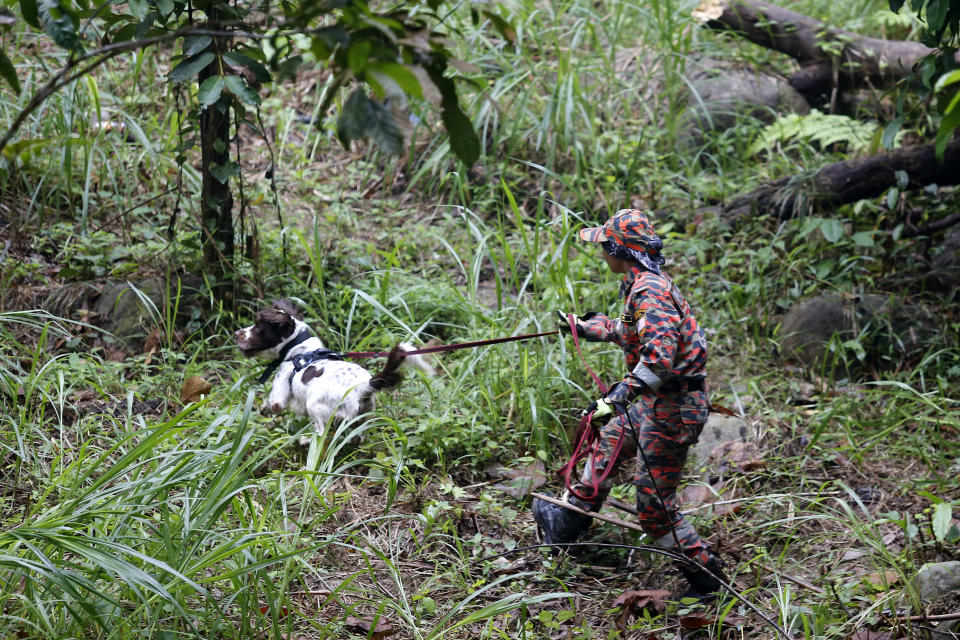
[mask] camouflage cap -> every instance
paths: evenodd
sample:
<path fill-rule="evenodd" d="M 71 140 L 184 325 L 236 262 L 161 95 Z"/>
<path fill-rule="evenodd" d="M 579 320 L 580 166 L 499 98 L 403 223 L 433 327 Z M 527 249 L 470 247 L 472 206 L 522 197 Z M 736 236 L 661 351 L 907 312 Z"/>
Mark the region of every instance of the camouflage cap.
<path fill-rule="evenodd" d="M 662 248 L 662 241 L 655 233 L 652 226 L 647 217 L 642 211 L 635 209 L 622 209 L 616 213 L 602 226 L 583 229 L 579 232 L 581 239 L 592 242 L 598 242 L 611 241 L 631 249 L 647 252 L 657 252 Z"/>

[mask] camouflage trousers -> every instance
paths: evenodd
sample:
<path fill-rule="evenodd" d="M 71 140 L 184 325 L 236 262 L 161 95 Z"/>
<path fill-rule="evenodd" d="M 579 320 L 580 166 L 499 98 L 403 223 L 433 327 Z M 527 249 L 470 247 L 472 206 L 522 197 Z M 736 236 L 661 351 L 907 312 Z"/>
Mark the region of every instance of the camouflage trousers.
<path fill-rule="evenodd" d="M 708 402 L 705 390 L 681 394 L 643 394 L 628 408 L 629 420 L 615 417 L 600 428 L 600 443 L 595 452 L 588 457 L 580 481 L 572 487 L 580 495 L 591 496 L 595 480 L 610 466 L 610 473 L 599 485 L 597 495 L 588 501 L 571 495 L 570 502 L 591 511 L 598 511 L 613 487 L 631 482 L 637 489 L 637 507 L 639 523 L 646 534 L 661 548 L 676 550 L 679 541 L 679 552 L 704 565 L 714 557 L 696 531 L 680 513 L 676 504 L 676 491 L 680 482 L 689 447 L 697 441 L 708 414 Z M 622 433 L 621 449 L 615 460 L 611 459 Z M 634 434 L 639 438 L 644 456 L 640 454 Z"/>

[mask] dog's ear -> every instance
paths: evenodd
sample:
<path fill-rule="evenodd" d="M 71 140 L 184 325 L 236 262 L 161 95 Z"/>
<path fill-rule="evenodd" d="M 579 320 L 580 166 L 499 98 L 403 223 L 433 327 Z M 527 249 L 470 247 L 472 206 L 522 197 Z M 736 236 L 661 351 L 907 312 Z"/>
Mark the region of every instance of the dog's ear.
<path fill-rule="evenodd" d="M 294 331 L 295 325 L 294 319 L 288 312 L 273 308 L 261 310 L 258 315 L 256 325 L 260 326 L 262 331 L 275 335 L 278 340 L 290 335 Z"/>
<path fill-rule="evenodd" d="M 273 305 L 274 309 L 281 311 L 297 319 L 302 320 L 303 316 L 301 311 L 293 302 L 286 298 L 282 298 L 275 301 Z"/>

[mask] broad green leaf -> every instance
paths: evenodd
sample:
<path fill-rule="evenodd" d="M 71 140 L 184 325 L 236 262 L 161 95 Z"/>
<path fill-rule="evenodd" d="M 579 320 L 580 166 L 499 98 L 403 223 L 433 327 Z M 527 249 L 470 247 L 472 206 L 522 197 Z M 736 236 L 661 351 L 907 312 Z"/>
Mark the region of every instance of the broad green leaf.
<path fill-rule="evenodd" d="M 928 87 L 932 86 L 930 82 L 937 71 L 936 62 L 933 56 L 929 56 L 922 59 L 920 63 L 920 75 L 924 86 Z"/>
<path fill-rule="evenodd" d="M 898 13 L 900 9 L 903 5 L 905 0 L 889 0 L 889 5 L 891 12 Z"/>
<path fill-rule="evenodd" d="M 370 15 L 368 16 L 360 16 L 360 21 L 376 29 L 381 33 L 392 43 L 396 43 L 397 39 L 397 33 L 405 33 L 403 25 L 397 21 L 384 16 Z"/>
<path fill-rule="evenodd" d="M 944 25 L 947 13 L 950 7 L 950 0 L 929 0 L 926 6 L 925 16 L 926 14 L 927 29 L 936 32 L 940 30 Z"/>
<path fill-rule="evenodd" d="M 189 36 L 184 39 L 183 47 L 185 56 L 188 57 L 195 55 L 207 49 L 213 41 L 213 37 L 203 35 L 201 36 Z"/>
<path fill-rule="evenodd" d="M 137 24 L 134 34 L 134 39 L 142 39 L 148 36 L 156 21 L 159 17 L 158 13 L 154 11 L 150 11 L 139 24 Z"/>
<path fill-rule="evenodd" d="M 365 135 L 365 121 L 367 117 L 369 99 L 363 89 L 358 88 L 349 96 L 343 106 L 337 121 L 337 136 L 343 146 L 349 148 L 349 144 L 354 140 L 363 139 Z"/>
<path fill-rule="evenodd" d="M 952 113 L 957 110 L 960 105 L 960 91 L 957 91 L 952 98 L 944 110 L 944 114 L 948 115 Z"/>
<path fill-rule="evenodd" d="M 947 86 L 960 81 L 960 69 L 956 69 L 941 76 L 938 80 L 935 86 L 935 91 L 940 91 Z"/>
<path fill-rule="evenodd" d="M 938 542 L 944 542 L 951 527 L 952 515 L 952 504 L 949 502 L 940 502 L 933 506 L 932 527 L 934 536 Z"/>
<path fill-rule="evenodd" d="M 418 99 L 423 99 L 424 95 L 419 81 L 415 74 L 405 66 L 397 63 L 389 62 L 376 62 L 369 65 L 367 75 L 374 75 L 379 83 L 385 88 L 384 94 L 391 97 L 398 90 Z M 390 85 L 394 87 L 393 92 L 386 87 Z"/>
<path fill-rule="evenodd" d="M 882 143 L 883 147 L 888 150 L 892 150 L 896 136 L 903 124 L 905 116 L 901 115 L 893 119 L 883 130 Z"/>
<path fill-rule="evenodd" d="M 900 190 L 896 187 L 891 187 L 888 191 L 886 195 L 885 202 L 888 209 L 894 210 L 898 200 L 900 194 Z"/>
<path fill-rule="evenodd" d="M 109 37 L 109 41 L 115 43 L 128 41 L 134 38 L 137 25 L 129 23 L 122 26 Z"/>
<path fill-rule="evenodd" d="M 321 62 L 326 60 L 339 48 L 346 47 L 350 44 L 350 39 L 346 31 L 339 27 L 325 27 L 316 32 L 311 39 L 311 44 L 310 49 L 314 56 Z"/>
<path fill-rule="evenodd" d="M 38 4 L 38 12 L 45 32 L 61 47 L 68 50 L 77 50 L 80 46 L 80 42 L 73 19 L 61 6 L 57 0 L 40 0 Z"/>
<path fill-rule="evenodd" d="M 444 76 L 442 68 L 430 66 L 427 70 L 434 83 L 440 91 L 442 96 L 442 120 L 447 132 L 451 149 L 458 158 L 467 165 L 471 165 L 479 158 L 480 142 L 470 120 L 460 108 L 454 84 L 452 80 Z"/>
<path fill-rule="evenodd" d="M 20 0 L 21 15 L 27 23 L 40 30 L 41 26 L 39 19 L 37 0 Z"/>
<path fill-rule="evenodd" d="M 228 161 L 222 165 L 219 165 L 215 163 L 211 163 L 210 168 L 210 173 L 216 180 L 222 184 L 226 184 L 230 178 L 239 175 L 240 171 L 240 167 L 238 163 L 232 161 Z"/>
<path fill-rule="evenodd" d="M 449 137 L 451 149 L 464 164 L 471 165 L 478 159 L 480 151 L 480 142 L 470 120 L 455 101 L 449 102 L 445 100 L 442 112 L 442 119 Z"/>
<path fill-rule="evenodd" d="M 371 100 L 362 88 L 358 88 L 346 101 L 337 122 L 337 137 L 346 148 L 354 140 L 370 138 L 386 153 L 393 154 L 399 153 L 403 147 L 403 136 L 396 124 L 393 113 L 382 104 Z"/>
<path fill-rule="evenodd" d="M 21 91 L 21 89 L 17 74 L 14 66 L 3 50 L 0 50 L 0 76 L 2 76 L 11 87 L 18 96 Z"/>
<path fill-rule="evenodd" d="M 261 83 L 265 83 L 270 82 L 271 78 L 270 73 L 262 63 L 255 59 L 247 55 L 233 51 L 224 54 L 223 59 L 229 64 L 240 67 L 245 67 L 251 70 L 256 80 Z"/>
<path fill-rule="evenodd" d="M 401 153 L 403 149 L 403 135 L 397 125 L 394 113 L 384 105 L 375 101 L 370 101 L 371 117 L 367 125 L 367 133 L 384 153 L 393 155 Z"/>
<path fill-rule="evenodd" d="M 130 12 L 138 21 L 142 22 L 146 16 L 149 10 L 149 6 L 147 0 L 128 0 L 128 5 L 130 8 Z"/>
<path fill-rule="evenodd" d="M 953 138 L 953 133 L 960 125 L 960 105 L 954 103 L 954 107 L 944 115 L 937 132 L 935 146 L 935 154 L 938 160 L 942 162 L 946 148 Z"/>
<path fill-rule="evenodd" d="M 197 95 L 197 100 L 200 105 L 202 110 L 215 103 L 220 97 L 224 84 L 224 76 L 215 75 L 208 78 L 200 85 Z"/>
<path fill-rule="evenodd" d="M 174 10 L 175 6 L 173 0 L 156 0 L 156 6 L 159 13 L 163 18 L 168 18 Z"/>
<path fill-rule="evenodd" d="M 348 49 L 348 65 L 353 72 L 359 76 L 363 73 L 368 65 L 369 57 L 372 46 L 370 41 L 365 40 L 353 42 Z"/>
<path fill-rule="evenodd" d="M 261 103 L 261 99 L 258 93 L 247 85 L 241 76 L 232 75 L 224 77 L 224 81 L 228 90 L 243 102 L 258 107 Z"/>
<path fill-rule="evenodd" d="M 190 57 L 182 61 L 169 72 L 168 81 L 175 84 L 185 82 L 190 80 L 200 71 L 207 67 L 216 57 L 214 53 L 207 51 Z"/>
<path fill-rule="evenodd" d="M 829 218 L 828 219 L 824 219 L 820 225 L 820 231 L 826 240 L 831 243 L 837 243 L 843 236 L 843 225 L 838 219 Z"/>
<path fill-rule="evenodd" d="M 874 247 L 875 243 L 873 238 L 874 232 L 870 231 L 863 231 L 853 234 L 852 240 L 857 246 L 866 247 Z"/>

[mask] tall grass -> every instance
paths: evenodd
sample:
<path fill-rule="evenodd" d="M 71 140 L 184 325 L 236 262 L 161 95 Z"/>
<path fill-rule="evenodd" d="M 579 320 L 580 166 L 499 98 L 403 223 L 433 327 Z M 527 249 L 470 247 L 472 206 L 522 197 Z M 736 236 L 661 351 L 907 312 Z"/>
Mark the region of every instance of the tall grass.
<path fill-rule="evenodd" d="M 906 512 L 885 517 L 856 494 L 859 465 L 913 466 L 915 477 L 888 480 L 914 502 L 955 501 L 957 328 L 947 313 L 922 359 L 879 371 L 873 380 L 830 381 L 833 371 L 857 371 L 857 340 L 834 346 L 833 361 L 814 371 L 788 367 L 776 352 L 775 325 L 794 302 L 811 295 L 889 286 L 878 261 L 889 250 L 898 265 L 909 264 L 910 249 L 826 237 L 820 220 L 743 223 L 735 232 L 711 215 L 695 221 L 689 208 L 731 193 L 754 178 L 746 125 L 689 151 L 677 147 L 691 68 L 703 53 L 733 52 L 689 27 L 690 3 L 505 2 L 517 42 L 497 41 L 460 11 L 449 18 L 463 35 L 462 55 L 483 70 L 484 89 L 470 99 L 487 154 L 470 170 L 453 164 L 441 138 L 420 128 L 407 165 L 371 153 L 342 161 L 342 183 L 331 178 L 329 127 L 305 135 L 279 94 L 274 119 L 286 228 L 263 211 L 261 254 L 240 265 L 242 273 L 264 272 L 233 315 L 213 314 L 204 331 L 176 337 L 177 295 L 145 307 L 164 337 L 160 357 L 131 351 L 119 364 L 75 325 L 41 312 L 0 315 L 0 635 L 23 637 L 240 637 L 348 636 L 349 616 L 387 621 L 405 637 L 530 637 L 554 632 L 552 612 L 569 614 L 568 636 L 614 633 L 610 612 L 620 574 L 604 574 L 602 593 L 584 589 L 579 566 L 531 554 L 494 566 L 473 560 L 530 543 L 536 538 L 526 502 L 490 488 L 489 467 L 543 465 L 549 477 L 569 453 L 568 431 L 597 392 L 568 341 L 555 336 L 455 352 L 437 358 L 439 377 L 410 374 L 397 392 L 379 395 L 376 413 L 336 427 L 304 449 L 293 444 L 313 427 L 288 415 L 270 419 L 257 413 L 256 365 L 236 359 L 230 336 L 262 304 L 258 297 L 294 296 L 327 346 L 345 350 L 383 349 L 401 340 L 454 343 L 554 329 L 556 311 L 618 313 L 617 280 L 575 232 L 623 205 L 647 207 L 666 244 L 667 267 L 709 332 L 713 400 L 741 411 L 761 437 L 765 468 L 751 473 L 724 470 L 724 479 L 746 492 L 743 511 L 723 517 L 703 511 L 697 525 L 741 546 L 736 558 L 747 593 L 797 636 L 842 638 L 897 599 L 891 590 L 876 595 L 842 564 L 841 545 L 873 551 L 857 570 L 894 570 L 903 582 L 938 546 L 912 529 Z M 120 69 L 59 95 L 24 134 L 61 145 L 57 154 L 25 156 L 6 180 L 21 193 L 20 225 L 44 224 L 62 209 L 71 224 L 46 231 L 60 255 L 80 255 L 112 265 L 95 230 L 132 204 L 161 192 L 175 176 L 167 151 L 180 141 L 174 104 L 125 102 Z M 137 208 L 108 229 L 129 246 L 170 219 L 160 203 Z M 821 596 L 752 568 L 757 561 L 817 581 L 819 566 L 830 567 L 838 596 Z M 380 166 L 408 175 L 413 201 L 385 193 L 360 197 Z M 608 383 L 625 373 L 617 346 L 589 344 L 584 356 Z M 42 278 L 41 266 L 1 264 L 2 299 Z M 180 383 L 189 371 L 215 383 L 211 397 L 187 406 L 178 401 Z M 182 219 L 169 261 L 189 264 L 196 224 Z M 88 127 L 95 112 L 128 122 L 132 142 Z M 812 146 L 776 159 L 776 171 L 790 171 L 822 156 Z M 875 226 L 876 206 L 846 212 L 850 226 Z M 631 621 L 638 633 L 661 633 L 664 617 Z M 671 586 L 658 564 L 630 577 Z M 907 543 L 899 551 L 880 546 L 895 528 Z M 846 9 L 813 1 L 806 6 L 832 15 Z M 819 391 L 815 399 L 796 397 L 805 383 Z M 136 177 L 140 165 L 158 169 L 151 179 Z M 196 173 L 186 167 L 186 188 L 196 190 Z M 582 589 L 577 609 L 565 595 Z M 3 118 L 17 106 L 3 97 Z M 553 573 L 532 571 L 542 559 Z"/>

